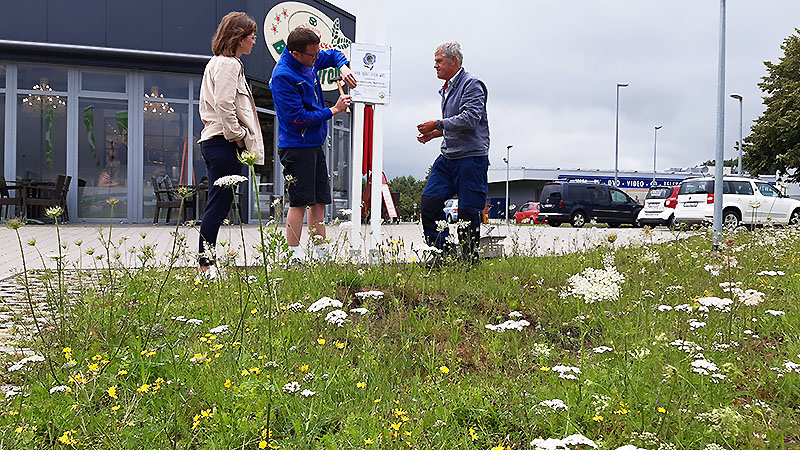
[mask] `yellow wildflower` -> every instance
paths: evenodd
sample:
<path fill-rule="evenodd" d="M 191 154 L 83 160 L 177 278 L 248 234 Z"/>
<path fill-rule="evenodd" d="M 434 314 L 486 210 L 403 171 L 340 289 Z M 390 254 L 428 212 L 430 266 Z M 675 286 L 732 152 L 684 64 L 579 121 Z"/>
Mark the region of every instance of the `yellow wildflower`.
<path fill-rule="evenodd" d="M 69 445 L 73 445 L 77 443 L 78 442 L 74 439 L 75 431 L 76 430 L 68 430 L 63 433 L 58 439 L 58 441 L 64 444 Z"/>
<path fill-rule="evenodd" d="M 450 370 L 449 369 L 447 366 L 442 366 L 441 365 L 440 370 L 443 374 L 448 374 Z"/>
<path fill-rule="evenodd" d="M 117 374 L 118 375 L 120 376 L 128 374 L 129 373 L 125 370 L 119 370 Z"/>
<path fill-rule="evenodd" d="M 148 392 L 150 387 L 150 385 L 145 383 L 146 384 L 142 384 L 138 389 L 137 387 L 137 392 L 142 393 Z"/>
<path fill-rule="evenodd" d="M 230 388 L 232 385 L 232 383 L 230 379 L 226 379 L 224 385 L 226 388 Z"/>
<path fill-rule="evenodd" d="M 657 410 L 660 413 L 664 414 L 666 413 L 666 409 L 662 407 L 658 407 Z"/>
<path fill-rule="evenodd" d="M 478 438 L 478 436 L 473 428 L 469 428 L 469 433 L 472 440 L 473 441 L 477 440 Z"/>
<path fill-rule="evenodd" d="M 305 372 L 308 371 L 309 367 L 307 364 L 300 366 L 300 368 L 301 372 Z"/>
<path fill-rule="evenodd" d="M 108 388 L 107 392 L 110 397 L 116 399 L 118 398 L 116 391 L 117 391 L 117 385 L 115 385 Z"/>
<path fill-rule="evenodd" d="M 326 340 L 322 338 L 318 338 L 320 339 L 317 339 L 317 343 L 320 345 L 324 345 L 326 342 Z"/>
<path fill-rule="evenodd" d="M 366 383 L 364 382 L 359 382 L 355 385 L 359 388 L 366 388 Z"/>

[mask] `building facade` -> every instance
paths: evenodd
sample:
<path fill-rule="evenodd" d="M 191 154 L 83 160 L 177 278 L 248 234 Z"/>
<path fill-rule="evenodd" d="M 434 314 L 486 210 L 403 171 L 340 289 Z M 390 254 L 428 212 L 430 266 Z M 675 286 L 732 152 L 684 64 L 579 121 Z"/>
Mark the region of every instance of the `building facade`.
<path fill-rule="evenodd" d="M 155 206 L 152 179 L 167 177 L 173 185 L 197 185 L 207 174 L 197 141 L 203 126 L 198 113 L 199 89 L 204 67 L 211 55 L 211 40 L 221 18 L 230 11 L 244 11 L 256 20 L 259 27 L 258 41 L 251 54 L 241 57 L 254 95 L 266 148 L 265 165 L 256 167 L 257 175 L 249 183 L 258 183 L 261 214 L 271 213 L 271 200 L 283 195 L 283 177 L 275 146 L 277 121 L 268 81 L 289 29 L 299 25 L 313 27 L 322 37 L 322 48 L 339 48 L 349 55 L 349 44 L 355 33 L 355 17 L 322 1 L 284 2 L 273 0 L 139 0 L 131 3 L 112 0 L 35 0 L 6 3 L 0 22 L 0 171 L 7 180 L 53 180 L 60 174 L 73 176 L 67 202 L 71 220 L 87 222 L 108 220 L 110 216 L 125 222 L 151 222 Z M 338 115 L 330 122 L 327 153 L 334 201 L 325 213 L 330 220 L 349 205 L 350 116 Z M 245 217 L 254 218 L 256 211 L 251 185 L 241 189 Z M 338 96 L 335 86 L 325 82 L 326 101 L 332 105 Z M 329 70 L 319 74 L 324 82 L 337 74 Z M 108 198 L 118 199 L 112 211 Z"/>

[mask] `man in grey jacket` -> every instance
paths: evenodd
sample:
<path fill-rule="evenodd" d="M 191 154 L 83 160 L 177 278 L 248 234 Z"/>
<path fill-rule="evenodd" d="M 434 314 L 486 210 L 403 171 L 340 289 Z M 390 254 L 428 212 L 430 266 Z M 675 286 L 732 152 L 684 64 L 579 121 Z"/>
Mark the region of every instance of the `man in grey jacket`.
<path fill-rule="evenodd" d="M 449 230 L 443 225 L 445 218 L 443 208 L 445 200 L 457 194 L 459 199 L 458 212 L 459 223 L 458 232 L 462 258 L 474 263 L 478 261 L 477 251 L 480 238 L 480 225 L 488 191 L 487 174 L 488 169 L 489 133 L 486 105 L 488 92 L 483 82 L 462 68 L 463 56 L 458 42 L 445 42 L 436 47 L 434 65 L 438 77 L 446 82 L 440 90 L 442 114 L 442 120 L 429 120 L 419 124 L 417 140 L 423 144 L 435 138 L 442 137 L 441 154 L 434 162 L 422 195 L 421 206 L 423 231 L 427 244 L 450 253 L 454 248 L 448 244 Z"/>

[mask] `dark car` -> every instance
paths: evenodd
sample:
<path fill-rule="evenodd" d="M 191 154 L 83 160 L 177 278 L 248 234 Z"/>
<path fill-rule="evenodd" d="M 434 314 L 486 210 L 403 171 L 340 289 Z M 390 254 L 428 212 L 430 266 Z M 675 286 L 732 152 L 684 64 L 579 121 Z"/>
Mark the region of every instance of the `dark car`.
<path fill-rule="evenodd" d="M 554 182 L 545 185 L 541 194 L 539 220 L 545 220 L 550 226 L 558 226 L 567 221 L 574 227 L 581 227 L 588 221 L 593 220 L 606 223 L 612 227 L 624 224 L 638 225 L 637 217 L 643 206 L 635 201 L 620 189 L 600 184 L 561 182 Z"/>

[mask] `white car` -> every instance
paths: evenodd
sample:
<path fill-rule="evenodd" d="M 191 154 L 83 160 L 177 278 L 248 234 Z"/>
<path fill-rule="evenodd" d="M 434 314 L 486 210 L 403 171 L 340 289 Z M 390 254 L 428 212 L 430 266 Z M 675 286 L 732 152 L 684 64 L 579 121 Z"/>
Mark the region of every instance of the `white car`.
<path fill-rule="evenodd" d="M 659 186 L 657 187 L 651 187 L 648 192 L 644 204 L 644 208 L 640 211 L 637 219 L 640 225 L 648 225 L 652 226 L 661 225 L 665 225 L 669 227 L 674 227 L 674 211 L 676 207 L 679 186 Z"/>
<path fill-rule="evenodd" d="M 767 223 L 784 224 L 800 224 L 800 201 L 789 198 L 767 182 L 748 177 L 735 176 L 723 178 L 723 226 L 730 230 L 741 224 L 763 224 Z M 691 223 L 708 224 L 713 222 L 714 200 L 714 177 L 685 179 L 680 185 L 677 203 L 674 214 L 676 223 Z"/>
<path fill-rule="evenodd" d="M 445 203 L 444 210 L 447 223 L 455 223 L 458 219 L 458 199 L 448 199 Z"/>

